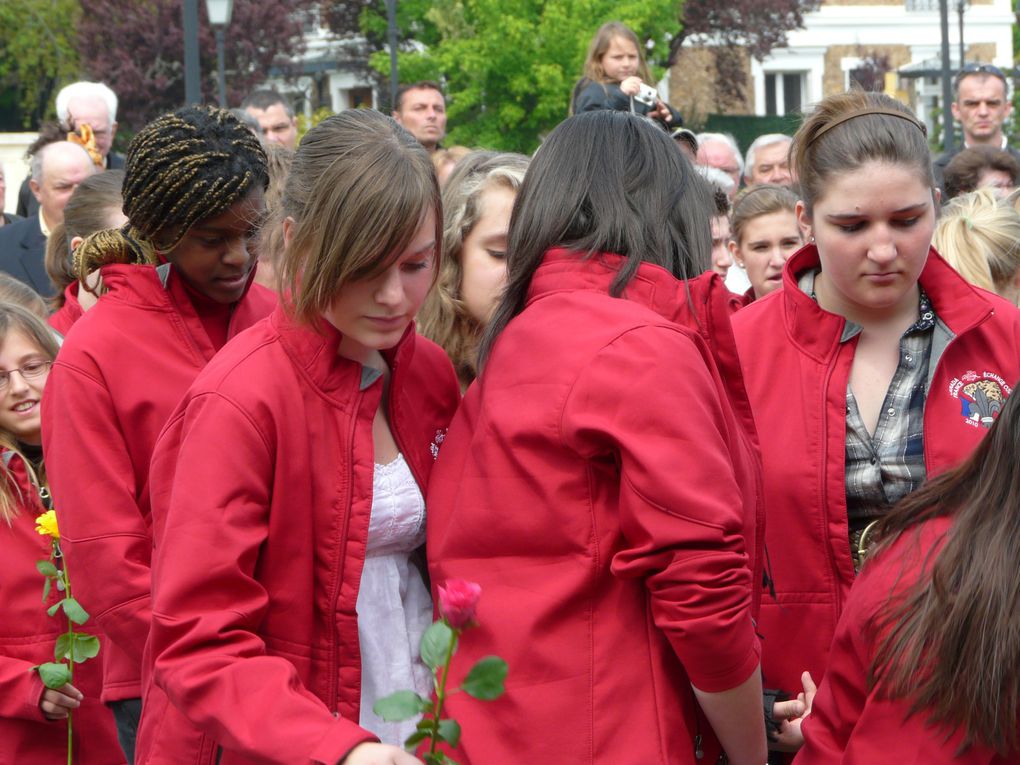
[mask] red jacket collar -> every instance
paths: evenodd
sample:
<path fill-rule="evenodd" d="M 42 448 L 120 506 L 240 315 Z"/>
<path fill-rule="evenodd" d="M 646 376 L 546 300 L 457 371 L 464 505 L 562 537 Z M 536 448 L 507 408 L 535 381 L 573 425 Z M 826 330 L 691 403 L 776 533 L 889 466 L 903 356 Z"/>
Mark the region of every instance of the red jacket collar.
<path fill-rule="evenodd" d="M 622 297 L 644 305 L 668 320 L 693 327 L 699 324 L 696 311 L 692 311 L 692 305 L 700 307 L 712 301 L 717 292 L 722 299 L 729 295 L 719 278 L 710 272 L 684 282 L 660 266 L 647 262 L 641 262 L 631 282 L 624 289 Z M 562 291 L 589 290 L 608 295 L 611 283 L 626 260 L 623 256 L 610 253 L 596 253 L 588 258 L 579 252 L 563 248 L 553 248 L 548 251 L 532 279 L 528 292 L 527 303 L 547 295 Z M 563 279 L 564 274 L 571 274 L 571 279 Z"/>
<path fill-rule="evenodd" d="M 338 391 L 347 391 L 352 381 L 362 375 L 362 365 L 340 356 L 337 351 L 343 335 L 323 317 L 319 317 L 314 325 L 310 326 L 300 322 L 290 314 L 281 301 L 270 316 L 270 322 L 280 337 L 284 348 L 297 367 L 303 370 L 313 384 L 324 394 L 330 395 Z M 413 353 L 416 332 L 412 321 L 395 348 L 382 351 L 383 356 L 395 376 L 397 367 L 403 364 Z M 340 396 L 340 400 L 345 400 L 346 396 Z"/>
<path fill-rule="evenodd" d="M 784 321 L 793 342 L 810 354 L 818 358 L 825 358 L 838 347 L 846 320 L 841 316 L 825 311 L 797 286 L 798 279 L 806 270 L 821 267 L 816 244 L 807 244 L 790 257 L 783 270 L 783 288 L 762 299 L 783 300 Z M 934 249 L 930 248 L 927 261 L 918 281 L 930 298 L 937 317 L 957 336 L 985 320 L 993 311 L 992 303 L 948 265 Z"/>

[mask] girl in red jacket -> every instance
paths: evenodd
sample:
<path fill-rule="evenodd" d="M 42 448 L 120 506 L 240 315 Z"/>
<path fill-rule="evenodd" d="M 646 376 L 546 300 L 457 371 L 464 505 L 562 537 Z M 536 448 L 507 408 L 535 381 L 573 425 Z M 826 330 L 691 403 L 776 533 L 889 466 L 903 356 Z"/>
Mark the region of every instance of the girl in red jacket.
<path fill-rule="evenodd" d="M 711 194 L 663 132 L 633 114 L 599 111 L 572 117 L 556 128 L 532 161 L 516 203 L 508 240 L 508 285 L 481 345 L 482 374 L 472 385 L 443 445 L 430 489 L 428 549 L 433 582 L 462 577 L 482 584 L 478 628 L 463 636 L 457 663 L 464 668 L 485 654 L 500 654 L 511 666 L 504 697 L 483 707 L 454 697 L 447 702 L 465 731 L 455 760 L 480 765 L 563 762 L 680 765 L 716 761 L 719 738 L 733 765 L 761 765 L 765 759 L 753 582 L 761 579 L 756 456 L 728 319 L 728 291 L 709 269 Z"/>
<path fill-rule="evenodd" d="M 431 676 L 417 655 L 420 636 L 432 620 L 431 600 L 413 556 L 424 541 L 424 489 L 460 394 L 452 366 L 441 348 L 415 334 L 413 320 L 438 272 L 442 223 L 439 191 L 431 161 L 421 145 L 390 118 L 370 110 L 349 110 L 319 124 L 302 139 L 283 196 L 285 247 L 280 273 L 290 298 L 271 317 L 232 342 L 199 376 L 162 433 L 153 456 L 150 485 L 155 529 L 153 624 L 150 643 L 153 683 L 147 690 L 138 757 L 141 763 L 410 765 L 419 761 L 399 747 L 416 726 L 385 723 L 371 712 L 375 699 L 404 688 L 431 693 Z"/>
<path fill-rule="evenodd" d="M 108 640 L 103 699 L 113 707 L 129 762 L 140 708 L 142 654 L 149 631 L 151 538 L 148 494 L 149 461 L 156 436 L 197 374 L 228 339 L 270 312 L 276 296 L 253 284 L 255 261 L 248 248 L 263 213 L 263 193 L 268 180 L 265 153 L 248 128 L 226 111 L 203 107 L 188 107 L 160 117 L 139 131 L 129 146 L 123 189 L 126 226 L 90 235 L 74 252 L 78 276 L 84 282 L 98 267 L 104 293 L 98 304 L 75 323 L 53 368 L 43 409 L 43 434 L 51 483 L 66 554 L 76 577 L 77 596 Z"/>
<path fill-rule="evenodd" d="M 34 667 L 53 660 L 54 642 L 66 629 L 59 616 L 49 616 L 45 609 L 59 598 L 54 588 L 47 603 L 39 600 L 43 582 L 35 562 L 49 558 L 50 542 L 35 531 L 35 518 L 44 511 L 43 496 L 48 500 L 41 449 L 40 400 L 57 347 L 54 335 L 42 321 L 20 307 L 0 303 L 0 446 L 3 450 L 0 471 L 0 599 L 0 764 L 66 762 L 67 734 L 63 721 L 73 712 L 75 762 L 84 765 L 122 765 L 124 758 L 117 741 L 113 717 L 101 700 L 103 650 L 97 658 L 75 666 L 73 683 L 58 689 L 45 689 Z"/>
<path fill-rule="evenodd" d="M 882 550 L 866 567 L 851 592 L 830 653 L 826 676 L 803 727 L 806 744 L 796 760 L 797 765 L 844 763 L 954 763 L 978 765 L 1020 763 L 1020 593 L 1016 580 L 1020 564 L 1020 472 L 1016 471 L 1020 434 L 1020 401 L 1011 396 L 982 443 L 962 466 L 939 477 L 908 497 L 878 524 Z"/>
<path fill-rule="evenodd" d="M 761 442 L 765 482 L 766 539 L 777 597 L 764 599 L 759 629 L 763 637 L 763 673 L 767 685 L 791 691 L 800 687 L 803 670 L 820 679 L 836 625 L 873 530 L 872 525 L 925 480 L 960 463 L 984 437 L 1020 375 L 1020 313 L 1002 299 L 971 287 L 930 248 L 938 200 L 924 125 L 902 104 L 882 94 L 855 92 L 825 98 L 796 134 L 793 150 L 802 193 L 796 216 L 810 243 L 786 261 L 782 288 L 740 310 L 733 318 L 734 331 Z"/>

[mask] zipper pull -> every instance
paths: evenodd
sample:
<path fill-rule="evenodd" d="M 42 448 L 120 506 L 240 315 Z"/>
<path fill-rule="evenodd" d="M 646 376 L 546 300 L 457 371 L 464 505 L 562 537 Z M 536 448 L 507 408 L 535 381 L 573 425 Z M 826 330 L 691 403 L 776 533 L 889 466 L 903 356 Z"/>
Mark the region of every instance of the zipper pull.
<path fill-rule="evenodd" d="M 694 752 L 696 760 L 702 760 L 704 756 L 704 752 L 702 746 L 702 734 L 697 734 L 694 739 L 694 744 L 695 748 Z"/>

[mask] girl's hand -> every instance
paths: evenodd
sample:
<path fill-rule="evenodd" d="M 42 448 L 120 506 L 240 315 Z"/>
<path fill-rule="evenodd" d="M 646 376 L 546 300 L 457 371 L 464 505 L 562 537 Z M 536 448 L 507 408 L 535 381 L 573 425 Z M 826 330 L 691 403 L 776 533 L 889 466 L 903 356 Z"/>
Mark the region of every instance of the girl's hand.
<path fill-rule="evenodd" d="M 655 109 L 650 111 L 646 116 L 654 119 L 658 119 L 668 123 L 672 121 L 673 117 L 667 104 L 659 98 L 656 103 Z"/>
<path fill-rule="evenodd" d="M 621 81 L 620 88 L 623 93 L 628 96 L 634 96 L 639 93 L 642 81 L 638 76 L 630 76 Z"/>
<path fill-rule="evenodd" d="M 394 746 L 376 743 L 364 743 L 357 746 L 341 761 L 341 765 L 423 765 L 420 760 L 398 747 Z"/>
<path fill-rule="evenodd" d="M 775 739 L 769 742 L 769 748 L 776 751 L 785 752 L 797 752 L 805 742 L 800 728 L 804 719 L 810 714 L 817 688 L 809 672 L 805 671 L 802 676 L 803 691 L 798 695 L 797 699 L 784 702 L 777 702 L 773 709 L 773 719 L 780 723 L 780 730 Z"/>
<path fill-rule="evenodd" d="M 70 712 L 80 706 L 83 694 L 71 684 L 66 684 L 58 689 L 47 688 L 42 695 L 39 704 L 40 709 L 45 717 L 49 720 L 58 720 L 67 718 Z"/>

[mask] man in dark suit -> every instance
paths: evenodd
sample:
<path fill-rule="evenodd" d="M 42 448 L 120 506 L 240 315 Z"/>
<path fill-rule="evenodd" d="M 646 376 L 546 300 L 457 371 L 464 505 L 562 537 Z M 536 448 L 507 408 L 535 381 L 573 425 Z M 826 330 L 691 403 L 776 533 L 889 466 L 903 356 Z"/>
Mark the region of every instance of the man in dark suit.
<path fill-rule="evenodd" d="M 968 63 L 958 73 L 954 81 L 955 100 L 951 105 L 953 116 L 960 123 L 963 134 L 963 145 L 955 147 L 953 151 L 941 153 L 932 163 L 937 185 L 943 187 L 945 170 L 949 163 L 962 149 L 985 145 L 1007 151 L 1020 161 L 1020 151 L 1008 145 L 1004 126 L 1012 111 L 1005 73 L 998 67 L 990 64 Z"/>
<path fill-rule="evenodd" d="M 28 285 L 45 297 L 53 295 L 55 289 L 45 270 L 44 261 L 46 242 L 52 228 L 63 222 L 63 209 L 77 185 L 97 169 L 90 156 L 81 146 L 65 141 L 47 144 L 32 157 L 29 185 L 39 205 L 39 211 L 25 219 L 0 228 L 0 269 Z"/>
<path fill-rule="evenodd" d="M 89 124 L 95 137 L 96 147 L 104 163 L 103 169 L 118 169 L 124 167 L 124 156 L 111 151 L 118 124 L 116 120 L 118 101 L 116 94 L 103 83 L 80 81 L 66 86 L 59 91 L 56 98 L 56 110 L 60 125 L 69 132 L 75 130 L 82 124 Z M 38 203 L 25 180 L 19 191 L 17 214 L 27 217 L 37 211 Z"/>

